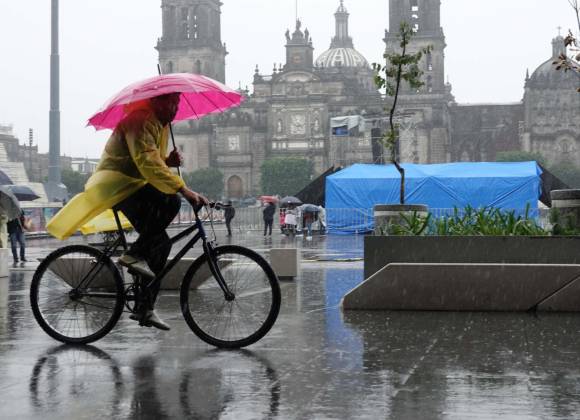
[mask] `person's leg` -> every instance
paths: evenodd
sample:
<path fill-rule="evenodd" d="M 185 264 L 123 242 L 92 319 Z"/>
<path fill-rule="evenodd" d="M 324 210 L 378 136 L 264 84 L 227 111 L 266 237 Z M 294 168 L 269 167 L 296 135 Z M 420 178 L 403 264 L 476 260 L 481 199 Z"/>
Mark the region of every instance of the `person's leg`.
<path fill-rule="evenodd" d="M 232 236 L 231 227 L 231 219 L 226 219 L 226 226 L 228 234 L 228 236 Z"/>
<path fill-rule="evenodd" d="M 11 233 L 9 236 L 13 258 L 13 259 L 15 263 L 18 262 L 17 246 L 16 241 L 17 243 L 16 234 L 17 233 Z"/>
<path fill-rule="evenodd" d="M 21 261 L 26 261 L 25 254 L 25 248 L 26 244 L 25 239 L 25 235 L 23 231 L 21 231 L 18 235 L 18 241 L 20 245 L 20 257 Z"/>
<path fill-rule="evenodd" d="M 273 222 L 273 220 L 269 220 L 268 223 L 269 232 L 269 236 L 273 235 L 272 234 Z"/>
<path fill-rule="evenodd" d="M 124 213 L 139 234 L 139 236 L 127 253 L 133 257 L 145 259 L 153 272 L 158 275 L 164 268 L 171 249 L 171 244 L 166 229 L 179 212 L 181 201 L 177 195 L 166 195 L 149 185 L 147 185 L 136 193 L 115 207 Z M 157 284 L 151 289 L 155 299 L 161 284 Z"/>

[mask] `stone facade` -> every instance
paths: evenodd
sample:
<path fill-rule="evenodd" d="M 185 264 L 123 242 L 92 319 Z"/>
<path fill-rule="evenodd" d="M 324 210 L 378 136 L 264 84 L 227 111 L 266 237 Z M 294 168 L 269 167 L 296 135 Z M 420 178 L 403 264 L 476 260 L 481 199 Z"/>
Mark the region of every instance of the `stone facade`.
<path fill-rule="evenodd" d="M 48 176 L 49 154 L 38 153 L 38 146 L 31 144 L 30 140 L 28 144 L 20 144 L 18 138 L 13 135 L 11 126 L 4 126 L 0 125 L 0 144 L 2 144 L 9 162 L 21 162 L 24 166 L 29 181 L 38 183 L 45 182 Z M 72 158 L 64 156 L 61 159 L 61 167 L 64 169 L 71 169 Z"/>
<path fill-rule="evenodd" d="M 242 106 L 227 113 L 178 124 L 175 129 L 177 143 L 184 154 L 186 172 L 214 166 L 224 172 L 226 195 L 233 198 L 259 194 L 261 189 L 260 168 L 264 160 L 275 157 L 305 157 L 313 161 L 316 172 L 321 173 L 331 166 L 374 161 L 371 132 L 375 135 L 386 128 L 385 108 L 390 100 L 381 96 L 374 86 L 372 70 L 368 62 L 355 48 L 349 29 L 349 14 L 342 0 L 335 14 L 336 32 L 329 49 L 315 59 L 314 46 L 308 30 L 298 20 L 293 31 L 286 31 L 286 64 L 274 67 L 272 74 L 264 74 L 256 67 L 253 78 L 253 90 L 241 92 L 247 97 Z M 397 31 L 402 20 L 408 22 L 416 33 L 409 50 L 413 52 L 429 45 L 433 48 L 420 65 L 424 73 L 424 87 L 418 90 L 403 86 L 397 120 L 401 127 L 401 157 L 404 162 L 433 163 L 457 161 L 494 161 L 497 152 L 515 150 L 541 151 L 551 161 L 580 158 L 579 120 L 580 98 L 573 86 L 578 80 L 554 71 L 549 60 L 527 79 L 524 100 L 513 104 L 457 104 L 452 94 L 451 85 L 445 82 L 445 37 L 440 21 L 441 0 L 390 0 L 390 30 L 386 31 L 384 41 L 387 52 L 398 48 Z M 225 82 L 225 66 L 226 48 L 221 39 L 221 2 L 217 0 L 162 0 L 163 34 L 157 45 L 161 65 L 165 72 L 195 72 Z M 346 115 L 362 115 L 368 124 L 358 134 L 340 138 L 331 135 L 330 118 Z"/>
<path fill-rule="evenodd" d="M 580 94 L 576 92 L 580 85 L 580 78 L 577 74 L 554 71 L 553 63 L 561 53 L 565 51 L 564 40 L 560 35 L 552 41 L 552 57 L 541 65 L 530 77 L 526 77 L 524 100 L 525 114 L 522 141 L 522 148 L 527 151 L 541 153 L 549 163 L 560 163 L 567 162 L 576 163 L 580 162 Z"/>

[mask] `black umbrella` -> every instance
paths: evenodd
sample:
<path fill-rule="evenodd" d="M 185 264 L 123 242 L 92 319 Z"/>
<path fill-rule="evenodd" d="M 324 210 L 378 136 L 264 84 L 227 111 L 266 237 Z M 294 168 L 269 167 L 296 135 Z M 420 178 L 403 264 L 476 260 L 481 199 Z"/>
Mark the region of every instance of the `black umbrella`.
<path fill-rule="evenodd" d="M 4 172 L 0 170 L 0 185 L 12 185 L 13 183 L 13 182 L 8 175 Z"/>
<path fill-rule="evenodd" d="M 298 206 L 303 204 L 301 200 L 295 197 L 291 196 L 283 197 L 280 201 L 280 207 L 286 207 L 294 205 Z"/>
<path fill-rule="evenodd" d="M 33 201 L 40 198 L 31 188 L 27 186 L 8 185 L 4 187 L 9 189 L 19 201 Z"/>
<path fill-rule="evenodd" d="M 3 213 L 7 216 L 8 220 L 12 220 L 16 218 L 20 217 L 21 211 L 18 200 L 10 190 L 5 186 L 0 186 L 0 213 Z"/>
<path fill-rule="evenodd" d="M 312 204 L 305 204 L 299 207 L 304 213 L 319 213 L 320 211 L 319 207 Z"/>

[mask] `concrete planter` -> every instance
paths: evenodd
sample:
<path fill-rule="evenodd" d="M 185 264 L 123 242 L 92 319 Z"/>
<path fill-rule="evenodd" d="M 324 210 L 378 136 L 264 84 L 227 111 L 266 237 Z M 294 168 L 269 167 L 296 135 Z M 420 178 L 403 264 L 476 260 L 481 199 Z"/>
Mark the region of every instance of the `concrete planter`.
<path fill-rule="evenodd" d="M 368 278 L 390 263 L 493 263 L 516 264 L 580 264 L 580 237 L 536 237 L 516 236 L 504 237 L 482 236 L 431 236 L 417 237 L 395 236 L 366 236 L 364 243 L 365 258 L 364 267 L 365 278 Z"/>
<path fill-rule="evenodd" d="M 562 224 L 561 228 L 580 230 L 580 190 L 555 190 L 550 192 L 552 204 L 552 211 L 558 224 Z"/>
<path fill-rule="evenodd" d="M 390 226 L 400 224 L 402 220 L 401 214 L 411 216 L 414 214 L 425 217 L 428 215 L 428 206 L 424 205 L 412 205 L 390 204 L 382 204 L 374 206 L 374 222 L 375 228 L 374 233 L 380 235 L 385 234 L 385 230 Z"/>

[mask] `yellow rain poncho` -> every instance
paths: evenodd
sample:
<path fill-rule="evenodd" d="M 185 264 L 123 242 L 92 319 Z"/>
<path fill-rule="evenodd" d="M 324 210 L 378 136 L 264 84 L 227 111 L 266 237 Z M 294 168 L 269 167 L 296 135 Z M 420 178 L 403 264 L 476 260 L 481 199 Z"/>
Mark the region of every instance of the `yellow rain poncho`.
<path fill-rule="evenodd" d="M 176 194 L 184 185 L 183 180 L 171 171 L 165 163 L 168 139 L 168 126 L 163 127 L 149 106 L 147 101 L 132 106 L 129 114 L 117 127 L 108 141 L 96 171 L 87 182 L 84 192 L 76 196 L 49 221 L 47 231 L 58 239 L 64 240 L 84 225 L 133 194 L 148 183 L 165 194 Z"/>

